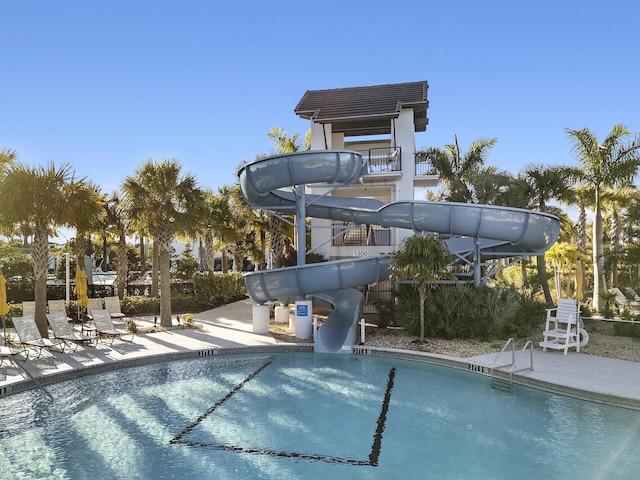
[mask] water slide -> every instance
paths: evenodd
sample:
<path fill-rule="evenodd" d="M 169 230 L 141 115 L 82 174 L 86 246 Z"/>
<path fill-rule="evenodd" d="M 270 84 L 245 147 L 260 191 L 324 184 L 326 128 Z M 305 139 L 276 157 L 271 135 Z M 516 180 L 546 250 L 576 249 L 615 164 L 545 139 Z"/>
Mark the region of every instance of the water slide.
<path fill-rule="evenodd" d="M 437 233 L 447 237 L 447 245 L 457 259 L 465 259 L 478 253 L 485 258 L 501 258 L 521 255 L 532 256 L 541 254 L 551 247 L 558 237 L 560 226 L 558 218 L 552 215 L 522 209 L 473 204 L 414 200 L 386 203 L 370 198 L 352 198 L 305 194 L 304 199 L 306 216 L 331 220 L 409 229 L 418 232 Z M 308 295 L 330 302 L 335 308 L 316 333 L 314 351 L 335 353 L 350 352 L 357 339 L 357 329 L 364 305 L 364 297 L 355 287 L 377 283 L 388 278 L 390 255 L 381 255 L 374 257 L 364 257 L 253 272 L 244 275 L 248 295 L 258 304 L 295 297 L 302 299 Z M 290 187 L 313 184 L 318 184 L 331 187 L 349 186 L 368 173 L 366 162 L 359 153 L 351 151 L 327 150 L 300 152 L 264 158 L 246 165 L 239 171 L 240 186 L 244 197 L 252 208 L 265 209 L 281 213 L 296 213 L 297 193 Z"/>

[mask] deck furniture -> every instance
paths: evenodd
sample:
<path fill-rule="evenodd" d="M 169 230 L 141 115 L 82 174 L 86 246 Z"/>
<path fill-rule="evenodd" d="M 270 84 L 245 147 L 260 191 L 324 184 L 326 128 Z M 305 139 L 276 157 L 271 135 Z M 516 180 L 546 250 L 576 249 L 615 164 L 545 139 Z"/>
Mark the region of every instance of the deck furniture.
<path fill-rule="evenodd" d="M 546 309 L 546 316 L 545 327 L 543 333 L 544 340 L 539 344 L 545 352 L 548 349 L 563 350 L 565 355 L 568 353 L 569 348 L 575 348 L 577 353 L 580 351 L 580 347 L 585 345 L 588 338 L 584 329 L 580 315 L 580 301 L 573 299 L 559 299 L 556 308 Z"/>

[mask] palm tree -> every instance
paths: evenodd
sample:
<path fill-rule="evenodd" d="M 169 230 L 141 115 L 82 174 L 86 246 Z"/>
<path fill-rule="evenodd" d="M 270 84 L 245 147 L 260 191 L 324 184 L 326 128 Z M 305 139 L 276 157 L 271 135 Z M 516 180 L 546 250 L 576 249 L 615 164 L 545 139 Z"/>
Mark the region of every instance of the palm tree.
<path fill-rule="evenodd" d="M 295 133 L 290 138 L 285 131 L 278 127 L 274 127 L 267 135 L 272 141 L 274 148 L 274 154 L 278 154 L 291 153 L 310 149 L 310 130 L 303 143 L 299 139 L 299 134 Z M 268 226 L 271 248 L 273 268 L 279 268 L 284 266 L 284 250 L 285 240 L 283 234 L 283 221 L 275 215 L 271 214 L 268 220 Z"/>
<path fill-rule="evenodd" d="M 561 213 L 558 208 L 551 206 L 550 201 L 568 199 L 572 192 L 569 186 L 569 182 L 562 167 L 550 167 L 540 164 L 528 164 L 519 172 L 517 185 L 523 197 L 528 200 L 524 207 L 535 209 L 541 212 L 553 213 L 557 215 Z M 544 253 L 537 257 L 538 278 L 544 294 L 545 300 L 549 304 L 553 303 L 547 277 L 545 257 Z"/>
<path fill-rule="evenodd" d="M 442 200 L 467 202 L 472 200 L 468 185 L 471 174 L 483 166 L 489 152 L 497 142 L 497 139 L 478 139 L 470 145 L 466 153 L 461 152 L 457 137 L 454 135 L 454 143 L 445 145 L 444 149 L 430 148 L 416 153 L 417 160 L 428 159 L 438 173 L 445 186 L 445 190 L 439 194 Z"/>
<path fill-rule="evenodd" d="M 98 186 L 89 181 L 83 179 L 77 180 L 72 177 L 68 183 L 67 188 L 67 224 L 76 228 L 75 250 L 78 267 L 84 270 L 85 266 L 84 258 L 87 252 L 87 242 L 91 233 L 100 229 L 104 215 L 104 197 L 101 193 Z"/>
<path fill-rule="evenodd" d="M 146 230 L 154 239 L 154 249 L 158 249 L 160 281 L 160 314 L 161 326 L 171 327 L 170 256 L 171 244 L 177 234 L 190 234 L 194 231 L 201 214 L 203 202 L 203 191 L 198 187 L 194 175 L 181 175 L 181 167 L 176 158 L 157 161 L 150 159 L 145 160 L 134 175 L 126 178 L 123 185 L 125 210 L 129 218 L 142 218 Z"/>
<path fill-rule="evenodd" d="M 601 294 L 606 293 L 606 287 L 604 271 L 604 259 L 602 209 L 601 195 L 604 189 L 631 184 L 636 176 L 640 162 L 639 150 L 640 144 L 637 138 L 628 142 L 624 141 L 630 134 L 629 130 L 622 124 L 616 124 L 600 145 L 594 134 L 586 128 L 580 130 L 566 129 L 573 143 L 573 151 L 579 162 L 579 166 L 571 171 L 578 182 L 593 189 L 594 195 L 594 215 L 592 239 L 593 247 L 594 288 L 592 305 L 595 311 L 600 311 Z"/>
<path fill-rule="evenodd" d="M 58 168 L 52 163 L 45 167 L 30 167 L 17 163 L 10 166 L 0 184 L 0 217 L 5 227 L 24 225 L 28 225 L 33 233 L 31 256 L 34 273 L 35 307 L 35 319 L 42 337 L 48 337 L 48 331 L 45 313 L 47 298 L 47 280 L 49 247 L 48 240 L 57 227 L 69 225 L 69 214 L 68 210 L 70 194 L 67 190 L 71 183 L 73 192 L 79 188 L 79 184 L 88 185 L 84 180 L 77 180 L 72 183 L 73 177 L 72 169 L 68 164 Z"/>
<path fill-rule="evenodd" d="M 106 230 L 110 232 L 117 238 L 116 270 L 117 274 L 117 294 L 120 299 L 124 298 L 126 291 L 128 268 L 128 261 L 127 257 L 128 249 L 126 241 L 127 234 L 132 233 L 130 221 L 125 214 L 123 207 L 123 201 L 117 193 L 113 192 L 108 198 L 105 203 L 106 216 L 105 221 Z"/>
<path fill-rule="evenodd" d="M 425 323 L 424 314 L 427 291 L 439 279 L 452 276 L 447 270 L 447 266 L 452 262 L 451 254 L 441 239 L 434 235 L 429 236 L 415 235 L 405 239 L 399 249 L 393 253 L 390 262 L 391 278 L 413 282 L 419 294 L 420 304 L 420 341 L 424 341 L 425 333 Z"/>

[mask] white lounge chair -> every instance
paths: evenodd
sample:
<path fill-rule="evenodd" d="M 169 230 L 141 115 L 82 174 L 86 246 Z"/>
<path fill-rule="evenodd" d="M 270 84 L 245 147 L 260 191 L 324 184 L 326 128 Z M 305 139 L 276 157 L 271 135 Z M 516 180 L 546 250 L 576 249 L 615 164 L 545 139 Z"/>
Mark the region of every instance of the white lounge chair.
<path fill-rule="evenodd" d="M 104 298 L 104 307 L 109 313 L 112 319 L 122 319 L 126 317 L 126 315 L 122 313 L 121 308 L 120 300 L 118 296 L 110 296 Z"/>
<path fill-rule="evenodd" d="M 31 316 L 35 317 L 35 301 L 24 301 L 23 300 L 22 305 L 23 316 Z"/>
<path fill-rule="evenodd" d="M 54 338 L 61 340 L 68 345 L 70 342 L 74 347 L 74 352 L 77 348 L 78 344 L 84 343 L 85 344 L 90 344 L 96 339 L 91 337 L 74 331 L 66 316 L 60 313 L 50 313 L 45 315 L 53 333 Z"/>
<path fill-rule="evenodd" d="M 97 297 L 93 298 L 88 298 L 89 302 L 87 306 L 88 314 L 90 318 L 93 314 L 93 312 L 97 311 L 104 310 L 103 299 L 100 297 Z"/>
<path fill-rule="evenodd" d="M 64 351 L 64 342 L 60 340 L 46 338 L 42 337 L 33 316 L 29 315 L 28 316 L 18 317 L 14 317 L 12 320 L 19 340 L 21 345 L 26 348 L 32 347 L 36 350 L 37 354 L 36 358 L 39 358 L 44 348 L 45 349 L 50 350 L 56 347 L 62 352 Z"/>
<path fill-rule="evenodd" d="M 637 314 L 640 313 L 640 303 L 633 301 L 629 301 L 628 299 L 619 288 L 614 287 L 608 289 L 609 292 L 615 295 L 614 301 L 616 305 L 621 312 L 627 309 L 633 314 Z"/>
<path fill-rule="evenodd" d="M 117 338 L 124 340 L 122 337 L 131 333 L 131 339 L 126 341 L 132 341 L 135 334 L 133 331 L 118 329 L 114 326 L 110 315 L 107 310 L 97 310 L 93 312 L 93 319 L 97 332 L 98 337 L 103 336 L 109 337 L 111 340 L 111 344 L 113 344 L 114 339 Z"/>
<path fill-rule="evenodd" d="M 55 300 L 48 300 L 48 309 L 50 314 L 60 314 L 64 315 L 68 322 L 73 320 L 68 316 L 66 305 L 66 301 L 63 299 L 61 300 L 57 299 Z"/>
<path fill-rule="evenodd" d="M 588 335 L 583 326 L 580 314 L 580 301 L 572 299 L 559 299 L 556 308 L 546 309 L 546 318 L 545 327 L 543 333 L 544 340 L 539 344 L 545 352 L 547 348 L 559 350 L 564 350 L 564 356 L 568 353 L 568 348 L 575 348 L 578 353 L 581 346 L 585 346 L 588 341 Z"/>

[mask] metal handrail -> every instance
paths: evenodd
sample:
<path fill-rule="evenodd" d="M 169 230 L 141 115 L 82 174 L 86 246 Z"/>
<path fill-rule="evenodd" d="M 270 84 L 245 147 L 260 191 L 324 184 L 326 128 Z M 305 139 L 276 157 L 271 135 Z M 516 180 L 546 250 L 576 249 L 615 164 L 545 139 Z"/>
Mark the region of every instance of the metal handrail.
<path fill-rule="evenodd" d="M 529 371 L 534 371 L 533 364 L 533 344 L 531 340 L 528 340 L 511 366 L 510 373 L 517 372 L 514 370 L 515 366 L 518 362 L 528 347 L 530 351 L 530 366 L 528 367 Z M 524 368 L 516 371 L 522 371 L 528 368 Z"/>
<path fill-rule="evenodd" d="M 496 362 L 505 351 L 509 345 L 510 344 L 512 344 L 512 360 L 511 364 L 507 363 L 501 366 L 515 365 L 515 341 L 513 338 L 509 338 L 505 344 L 502 349 L 496 356 L 490 368 L 493 375 L 493 371 L 496 367 Z"/>

